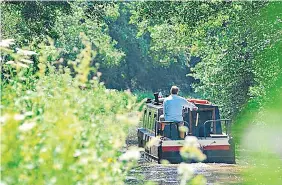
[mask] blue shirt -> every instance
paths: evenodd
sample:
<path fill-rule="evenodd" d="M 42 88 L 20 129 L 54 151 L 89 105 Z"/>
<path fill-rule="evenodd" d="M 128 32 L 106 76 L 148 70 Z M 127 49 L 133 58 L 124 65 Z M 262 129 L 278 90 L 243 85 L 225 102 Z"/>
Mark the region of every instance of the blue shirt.
<path fill-rule="evenodd" d="M 165 98 L 163 105 L 163 110 L 165 121 L 183 121 L 183 119 L 182 112 L 184 107 L 191 108 L 189 109 L 197 108 L 194 104 L 189 102 L 184 98 L 177 95 L 170 95 L 169 97 Z"/>

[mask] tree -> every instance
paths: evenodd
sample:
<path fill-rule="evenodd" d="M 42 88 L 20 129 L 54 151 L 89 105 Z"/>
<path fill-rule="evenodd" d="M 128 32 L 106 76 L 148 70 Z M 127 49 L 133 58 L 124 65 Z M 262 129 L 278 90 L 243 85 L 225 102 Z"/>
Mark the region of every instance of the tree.
<path fill-rule="evenodd" d="M 109 33 L 112 38 L 117 41 L 117 48 L 121 50 L 126 54 L 119 66 L 104 66 L 101 70 L 102 74 L 102 79 L 109 88 L 124 89 L 128 88 L 134 91 L 138 90 L 151 91 L 158 91 L 156 90 L 168 91 L 171 85 L 179 85 L 183 92 L 187 93 L 191 92 L 191 84 L 194 78 L 190 77 L 187 77 L 186 74 L 189 69 L 185 64 L 183 57 L 176 58 L 179 62 L 171 64 L 162 64 L 155 60 L 153 53 L 150 50 L 151 37 L 147 34 L 137 37 L 138 30 L 135 25 L 129 23 L 130 17 L 131 3 L 119 3 L 119 17 L 115 20 L 108 23 L 109 27 Z"/>
<path fill-rule="evenodd" d="M 197 56 L 201 58 L 201 62 L 197 63 L 192 70 L 192 75 L 200 82 L 194 86 L 196 91 L 212 101 L 223 106 L 224 116 L 235 116 L 248 101 L 251 95 L 250 90 L 257 85 L 257 81 L 260 74 L 256 65 L 255 59 L 257 55 L 273 41 L 278 41 L 282 38 L 277 38 L 278 28 L 272 30 L 271 28 L 278 19 L 273 19 L 272 22 L 265 20 L 261 23 L 259 18 L 263 17 L 260 13 L 273 6 L 281 6 L 280 2 L 273 3 L 261 2 L 238 2 L 215 1 L 210 2 L 137 2 L 132 11 L 131 21 L 137 25 L 140 31 L 140 34 L 149 33 L 152 38 L 152 50 L 163 61 L 170 62 L 174 60 L 176 56 L 185 55 L 188 62 L 192 56 Z M 277 8 L 275 13 L 269 13 L 279 17 L 281 14 Z M 271 29 L 270 34 L 265 28 Z M 272 72 L 272 76 L 278 75 Z"/>
<path fill-rule="evenodd" d="M 38 44 L 50 37 L 54 40 L 55 46 L 61 48 L 62 58 L 63 56 L 66 61 L 74 59 L 78 52 L 83 46 L 79 38 L 80 32 L 84 32 L 88 36 L 91 41 L 93 49 L 97 52 L 102 64 L 106 63 L 110 65 L 118 63 L 124 55 L 124 53 L 114 48 L 116 42 L 112 40 L 108 33 L 108 29 L 105 20 L 118 16 L 116 9 L 118 6 L 112 3 L 102 2 L 39 2 L 35 1 L 33 2 L 6 2 L 2 4 L 3 14 L 1 21 L 5 27 L 2 28 L 3 38 L 11 38 L 16 39 L 19 45 L 32 45 L 36 48 Z M 98 9 L 95 13 L 91 13 Z"/>

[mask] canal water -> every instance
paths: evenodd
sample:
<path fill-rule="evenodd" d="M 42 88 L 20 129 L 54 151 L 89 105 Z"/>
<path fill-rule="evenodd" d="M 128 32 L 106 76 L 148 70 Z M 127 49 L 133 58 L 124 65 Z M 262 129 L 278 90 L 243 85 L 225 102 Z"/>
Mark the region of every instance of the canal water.
<path fill-rule="evenodd" d="M 178 164 L 158 164 L 155 162 L 150 162 L 142 155 L 141 159 L 138 162 L 138 166 L 131 170 L 126 179 L 126 184 L 144 184 L 148 182 L 153 182 L 159 185 L 177 185 L 180 183 L 177 171 Z M 219 184 L 239 184 L 242 180 L 240 173 L 242 167 L 236 164 L 212 163 L 194 163 L 190 164 L 194 170 L 195 175 L 203 175 L 206 179 L 208 184 L 212 185 Z M 138 144 L 133 140 L 128 141 L 128 145 L 132 146 Z"/>

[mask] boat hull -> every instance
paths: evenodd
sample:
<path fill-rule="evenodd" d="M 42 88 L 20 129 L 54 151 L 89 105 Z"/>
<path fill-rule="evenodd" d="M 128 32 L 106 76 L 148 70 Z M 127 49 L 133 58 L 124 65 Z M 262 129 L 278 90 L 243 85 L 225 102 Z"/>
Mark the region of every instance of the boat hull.
<path fill-rule="evenodd" d="M 142 130 L 138 130 L 138 139 L 139 147 L 144 147 L 146 152 L 151 155 L 158 159 L 159 163 L 163 160 L 167 160 L 171 163 L 179 163 L 184 162 L 180 154 L 180 150 L 184 144 L 184 140 L 162 140 L 152 146 L 148 147 L 147 144 L 149 141 L 155 138 L 154 134 L 149 132 L 145 132 L 141 129 Z M 199 138 L 198 142 L 201 150 L 206 156 L 206 160 L 201 162 L 208 163 L 222 163 L 235 164 L 235 150 L 234 144 L 231 139 L 227 138 Z M 196 162 L 195 160 L 190 162 Z"/>

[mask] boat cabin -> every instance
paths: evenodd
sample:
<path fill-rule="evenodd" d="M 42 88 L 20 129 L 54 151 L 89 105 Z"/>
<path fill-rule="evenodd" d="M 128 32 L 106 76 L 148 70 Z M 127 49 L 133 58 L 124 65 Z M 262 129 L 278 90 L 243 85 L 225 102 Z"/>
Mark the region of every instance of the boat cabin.
<path fill-rule="evenodd" d="M 186 108 L 184 108 L 182 113 L 183 117 L 183 123 L 187 128 L 184 135 L 180 133 L 179 123 L 160 120 L 161 115 L 163 115 L 163 98 L 159 98 L 155 96 L 155 100 L 148 99 L 146 103 L 142 120 L 142 127 L 138 129 L 138 141 L 139 147 L 144 147 L 146 152 L 152 156 L 155 156 L 158 160 L 162 159 L 166 159 L 173 163 L 178 163 L 182 161 L 178 150 L 182 147 L 185 136 L 193 136 L 197 137 L 204 154 L 206 154 L 207 158 L 206 162 L 212 162 L 235 163 L 235 157 L 234 146 L 231 134 L 231 119 L 221 119 L 218 106 L 211 104 L 208 100 L 190 99 L 187 100 L 193 103 L 199 108 L 196 112 Z M 150 141 L 153 138 L 158 136 L 162 137 L 162 145 L 160 146 L 146 147 L 146 143 Z"/>

